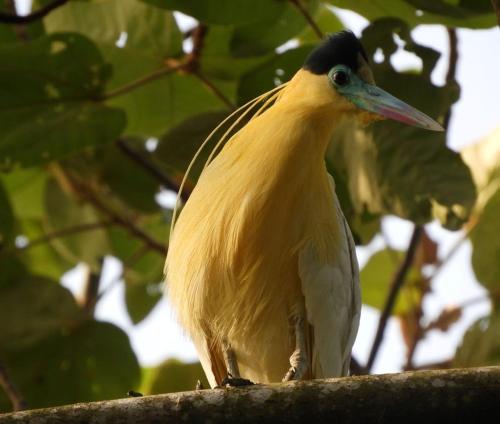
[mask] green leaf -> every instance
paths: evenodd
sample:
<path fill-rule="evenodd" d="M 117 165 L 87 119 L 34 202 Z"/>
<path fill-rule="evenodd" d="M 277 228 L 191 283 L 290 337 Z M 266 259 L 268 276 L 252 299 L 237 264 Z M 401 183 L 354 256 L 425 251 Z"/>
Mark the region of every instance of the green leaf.
<path fill-rule="evenodd" d="M 490 134 L 482 139 L 478 142 L 464 148 L 461 152 L 462 158 L 469 167 L 472 173 L 477 190 L 478 196 L 475 207 L 475 214 L 480 214 L 488 200 L 500 189 L 500 126 Z"/>
<path fill-rule="evenodd" d="M 12 235 L 14 223 L 14 216 L 8 194 L 0 179 L 0 248 L 12 238 Z"/>
<path fill-rule="evenodd" d="M 315 22 L 321 31 L 325 34 L 336 32 L 344 29 L 344 25 L 333 11 L 328 7 L 321 3 L 313 18 Z M 318 36 L 314 30 L 309 26 L 298 36 L 299 41 L 304 44 L 313 43 L 318 43 L 319 41 Z"/>
<path fill-rule="evenodd" d="M 304 17 L 291 2 L 286 1 L 281 3 L 285 6 L 280 14 L 276 16 L 268 14 L 266 18 L 257 24 L 249 24 L 236 27 L 234 30 L 231 41 L 231 51 L 234 56 L 251 56 L 265 54 L 271 52 L 276 48 L 298 35 L 307 28 L 308 23 Z M 310 15 L 315 16 L 319 9 L 319 0 L 310 0 L 302 3 Z"/>
<path fill-rule="evenodd" d="M 111 189 L 113 195 L 118 197 L 124 204 L 140 212 L 147 213 L 157 212 L 159 207 L 155 200 L 155 194 L 159 191 L 160 185 L 156 179 L 139 165 L 121 152 L 118 146 L 115 144 L 95 153 L 98 157 L 99 170 L 101 182 Z M 139 139 L 133 140 L 123 140 L 142 156 L 146 157 L 150 154 L 144 149 L 144 141 Z M 127 169 L 124 173 L 124 165 Z"/>
<path fill-rule="evenodd" d="M 104 144 L 116 138 L 121 132 L 125 124 L 125 117 L 122 111 L 104 106 L 96 102 L 110 73 L 110 68 L 104 62 L 96 47 L 87 39 L 77 34 L 55 34 L 32 41 L 21 49 L 16 45 L 0 46 L 0 55 L 4 64 L 0 70 L 0 79 L 10 83 L 3 86 L 0 98 L 0 166 L 6 167 L 16 163 L 26 166 L 34 165 L 61 157 L 87 146 Z M 37 65 L 35 70 L 33 63 Z"/>
<path fill-rule="evenodd" d="M 498 219 L 500 212 L 500 189 L 489 198 L 480 215 L 476 225 L 471 232 L 470 237 L 472 244 L 472 265 L 478 281 L 491 291 L 498 291 L 500 288 L 500 259 L 500 240 L 495 236 L 500 230 L 500 220 Z"/>
<path fill-rule="evenodd" d="M 157 367 L 152 369 L 147 369 L 144 374 L 143 381 L 141 385 L 141 392 L 149 395 L 156 394 L 169 393 L 194 390 L 199 379 L 205 389 L 210 387 L 200 363 L 184 363 L 176 359 L 168 359 Z"/>
<path fill-rule="evenodd" d="M 93 321 L 88 321 L 68 331 L 61 331 L 26 349 L 13 351 L 3 352 L 5 363 L 12 375 L 12 379 L 26 398 L 30 408 L 36 408 L 67 404 L 111 399 L 124 397 L 126 392 L 137 387 L 140 376 L 140 370 L 128 338 L 124 332 L 112 324 Z M 4 409 L 8 408 L 8 402 L 0 400 L 0 408 Z"/>
<path fill-rule="evenodd" d="M 362 298 L 362 302 L 377 309 L 382 310 L 386 302 L 390 288 L 390 284 L 404 256 L 404 252 L 386 249 L 377 252 L 371 256 L 369 260 L 362 270 L 360 275 Z M 412 310 L 415 306 L 419 304 L 422 296 L 422 291 L 419 287 L 422 278 L 416 270 L 412 268 L 403 287 L 400 292 L 395 305 L 393 313 L 396 315 L 403 315 Z"/>
<path fill-rule="evenodd" d="M 491 366 L 500 364 L 500 313 L 493 311 L 492 315 L 488 317 L 482 318 L 475 322 L 467 331 L 464 336 L 461 344 L 457 349 L 453 363 L 453 367 L 460 368 L 466 367 Z"/>
<path fill-rule="evenodd" d="M 186 170 L 195 153 L 205 139 L 210 133 L 227 115 L 222 112 L 214 112 L 197 115 L 187 119 L 179 125 L 174 128 L 163 137 L 160 140 L 157 148 L 153 155 L 164 165 L 170 170 L 183 174 Z M 195 181 L 201 172 L 206 160 L 218 137 L 213 137 L 216 139 L 205 148 L 195 164 L 190 175 L 191 180 Z"/>
<path fill-rule="evenodd" d="M 75 200 L 64 193 L 61 188 L 54 180 L 50 180 L 47 184 L 45 193 L 46 217 L 46 224 L 45 228 L 47 233 L 51 233 L 59 231 L 63 231 L 73 227 L 102 222 L 103 218 L 98 214 L 93 207 L 88 204 L 79 204 Z M 100 259 L 110 251 L 110 246 L 106 231 L 99 226 L 93 229 L 84 231 L 78 233 L 52 239 L 51 244 L 66 260 L 75 264 L 81 262 L 85 262 L 95 269 L 99 269 Z"/>
<path fill-rule="evenodd" d="M 11 281 L 0 293 L 0 310 L 2 310 L 2 320 L 0 320 L 0 350 L 20 350 L 32 345 L 47 337 L 62 331 L 67 331 L 78 323 L 83 317 L 71 293 L 56 282 L 40 277 L 31 276 L 22 271 L 22 268 L 17 268 L 17 275 L 13 275 L 18 281 Z"/>
<path fill-rule="evenodd" d="M 128 123 L 126 131 L 127 135 L 143 137 L 159 137 L 191 115 L 226 108 L 226 104 L 216 96 L 210 90 L 200 79 L 192 75 L 183 75 L 171 72 L 159 78 L 155 78 L 136 88 L 118 95 L 113 95 L 107 103 L 112 106 L 119 107 L 125 110 L 127 114 Z M 162 58 L 153 56 L 141 51 L 125 47 L 121 49 L 101 47 L 106 57 L 113 65 L 115 72 L 108 88 L 110 93 L 120 90 L 132 82 L 146 79 L 166 69 Z M 231 101 L 234 97 L 235 83 L 230 81 L 221 81 L 211 80 Z"/>
<path fill-rule="evenodd" d="M 28 169 L 19 169 L 9 173 L 1 175 L 0 178 L 3 182 L 5 187 L 9 194 L 12 207 L 14 213 L 17 218 L 25 219 L 39 219 L 44 215 L 43 198 L 47 177 L 46 173 L 40 168 L 30 168 Z"/>
<path fill-rule="evenodd" d="M 360 14 L 370 21 L 385 17 L 396 17 L 406 21 L 409 25 L 414 26 L 422 24 L 440 24 L 448 26 L 453 26 L 471 28 L 488 28 L 496 25 L 495 17 L 489 0 L 477 0 L 473 1 L 461 0 L 458 5 L 454 6 L 443 0 L 391 0 L 390 5 L 384 0 L 372 0 L 368 1 L 360 0 L 329 0 L 329 3 L 337 7 L 348 9 Z"/>
<path fill-rule="evenodd" d="M 55 280 L 59 280 L 65 272 L 71 268 L 73 264 L 69 262 L 62 256 L 54 248 L 49 242 L 43 242 L 32 246 L 28 245 L 25 249 L 18 249 L 13 245 L 8 248 L 13 250 L 12 254 L 16 255 L 30 271 L 33 274 L 40 275 Z M 45 227 L 40 219 L 24 219 L 18 221 L 16 228 L 17 233 L 26 238 L 28 242 L 32 242 L 43 239 L 46 235 Z"/>
<path fill-rule="evenodd" d="M 114 254 L 123 261 L 124 270 L 123 275 L 125 283 L 125 300 L 128 313 L 133 323 L 137 324 L 147 316 L 162 297 L 163 281 L 163 268 L 166 257 L 158 252 L 145 250 L 141 242 L 131 237 L 129 233 L 120 228 L 110 228 L 109 234 Z M 164 217 L 158 214 L 143 221 L 142 229 L 155 239 L 167 243 L 169 228 Z"/>
<path fill-rule="evenodd" d="M 306 58 L 315 45 L 305 45 L 298 48 L 288 50 L 281 54 L 276 54 L 264 63 L 244 75 L 240 81 L 238 91 L 238 103 L 243 104 L 254 98 L 258 95 L 262 94 L 291 79 L 302 66 Z"/>
<path fill-rule="evenodd" d="M 182 35 L 177 26 L 173 14 L 155 7 L 151 7 L 137 0 L 106 0 L 108 1 L 91 2 L 73 1 L 53 11 L 44 18 L 44 24 L 47 32 L 58 32 L 71 31 L 80 33 L 92 39 L 97 43 L 112 46 L 122 37 L 122 41 L 129 47 L 142 50 L 160 57 L 176 56 L 182 52 Z"/>
<path fill-rule="evenodd" d="M 276 16 L 286 7 L 286 3 L 278 0 L 239 0 L 237 1 L 231 0 L 141 0 L 145 2 L 161 8 L 172 10 L 176 10 L 191 16 L 201 21 L 212 24 L 237 25 L 260 21 L 272 16 Z"/>

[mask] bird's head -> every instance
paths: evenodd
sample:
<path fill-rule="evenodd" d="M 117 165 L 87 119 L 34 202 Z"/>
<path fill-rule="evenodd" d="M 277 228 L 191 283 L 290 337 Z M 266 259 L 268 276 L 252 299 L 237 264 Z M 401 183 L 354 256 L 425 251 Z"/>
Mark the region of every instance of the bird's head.
<path fill-rule="evenodd" d="M 323 101 L 335 105 L 335 110 L 346 115 L 354 115 L 364 123 L 386 118 L 435 131 L 443 131 L 442 126 L 431 118 L 376 86 L 374 80 L 372 72 L 368 64 L 368 58 L 360 42 L 351 31 L 342 31 L 331 35 L 309 55 L 303 66 L 301 74 L 309 76 L 309 89 L 313 88 L 317 101 L 320 96 Z"/>

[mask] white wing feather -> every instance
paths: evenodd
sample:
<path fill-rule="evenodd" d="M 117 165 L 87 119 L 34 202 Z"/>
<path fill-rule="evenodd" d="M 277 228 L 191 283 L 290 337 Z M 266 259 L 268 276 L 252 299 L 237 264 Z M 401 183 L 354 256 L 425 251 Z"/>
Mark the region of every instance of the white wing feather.
<path fill-rule="evenodd" d="M 358 330 L 361 304 L 361 297 L 359 283 L 359 272 L 354 243 L 350 230 L 341 209 L 335 193 L 333 180 L 331 180 L 332 199 L 335 203 L 338 217 L 341 237 L 339 244 L 339 254 L 334 263 L 320 263 L 312 246 L 306 246 L 299 254 L 299 273 L 301 280 L 308 320 L 313 329 L 313 337 L 314 341 L 311 361 L 314 378 L 343 376 L 348 374 L 352 347 Z"/>

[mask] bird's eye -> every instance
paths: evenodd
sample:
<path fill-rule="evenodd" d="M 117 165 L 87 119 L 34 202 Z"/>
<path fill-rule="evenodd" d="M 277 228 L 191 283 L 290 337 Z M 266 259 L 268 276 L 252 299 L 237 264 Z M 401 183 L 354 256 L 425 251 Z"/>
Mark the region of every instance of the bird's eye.
<path fill-rule="evenodd" d="M 349 76 L 346 71 L 341 70 L 335 71 L 332 77 L 334 83 L 339 86 L 343 86 L 347 84 L 349 81 Z"/>

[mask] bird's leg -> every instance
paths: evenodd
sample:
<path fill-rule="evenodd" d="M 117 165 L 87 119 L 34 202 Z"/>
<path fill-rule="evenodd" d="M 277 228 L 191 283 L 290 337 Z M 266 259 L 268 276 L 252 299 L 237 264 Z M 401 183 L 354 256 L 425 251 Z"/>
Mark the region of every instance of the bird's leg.
<path fill-rule="evenodd" d="M 303 315 L 294 315 L 291 320 L 293 324 L 295 339 L 295 349 L 291 356 L 289 361 L 291 366 L 285 375 L 282 381 L 299 380 L 304 376 L 308 368 L 308 360 L 306 351 L 305 332 L 305 321 Z"/>
<path fill-rule="evenodd" d="M 227 371 L 227 377 L 221 382 L 221 386 L 230 386 L 234 387 L 241 386 L 253 385 L 254 383 L 247 379 L 241 378 L 237 361 L 236 356 L 229 343 L 225 342 L 223 344 L 223 356 Z"/>
<path fill-rule="evenodd" d="M 223 351 L 224 359 L 228 375 L 234 378 L 240 378 L 239 368 L 237 363 L 236 356 L 234 352 L 229 344 L 225 342 L 223 345 Z"/>

